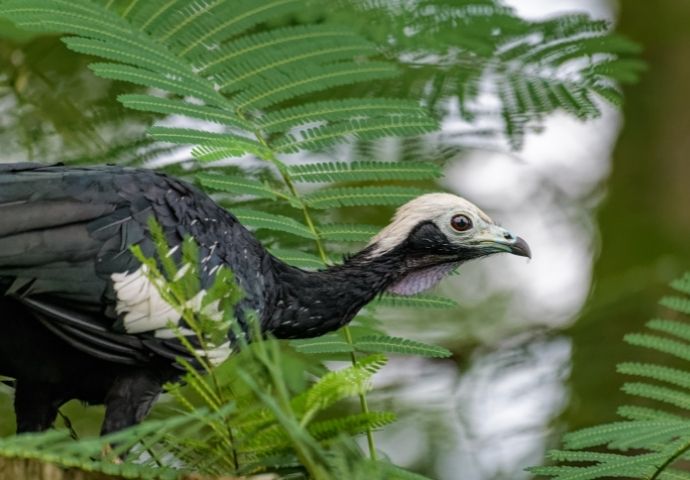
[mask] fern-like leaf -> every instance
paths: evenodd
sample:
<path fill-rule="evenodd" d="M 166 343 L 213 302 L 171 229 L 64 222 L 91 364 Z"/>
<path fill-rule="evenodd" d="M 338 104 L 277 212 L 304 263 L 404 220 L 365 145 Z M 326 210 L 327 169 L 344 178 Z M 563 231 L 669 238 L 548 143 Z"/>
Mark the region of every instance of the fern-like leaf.
<path fill-rule="evenodd" d="M 244 224 L 257 229 L 265 229 L 287 233 L 309 239 L 316 239 L 315 235 L 308 227 L 297 221 L 287 216 L 272 214 L 262 211 L 243 208 L 235 208 L 232 213 Z"/>
<path fill-rule="evenodd" d="M 329 188 L 306 195 L 304 199 L 310 207 L 318 209 L 374 205 L 392 205 L 397 206 L 416 197 L 427 192 L 418 188 L 390 186 L 380 186 L 378 187 L 353 187 Z"/>
<path fill-rule="evenodd" d="M 354 347 L 350 344 L 342 339 L 339 335 L 326 335 L 315 339 L 294 340 L 290 343 L 298 352 L 308 354 L 321 354 L 344 353 L 349 353 L 354 351 Z"/>
<path fill-rule="evenodd" d="M 363 140 L 372 140 L 385 137 L 402 137 L 419 135 L 434 131 L 438 128 L 438 123 L 429 117 L 400 116 L 387 118 L 355 119 L 313 128 L 301 131 L 297 136 L 289 135 L 280 140 L 273 143 L 277 151 L 284 153 L 294 153 L 302 149 L 319 150 L 326 148 L 347 138 Z"/>
<path fill-rule="evenodd" d="M 332 438 L 344 434 L 354 435 L 365 432 L 368 429 L 375 430 L 390 424 L 396 420 L 396 414 L 389 412 L 368 412 L 348 416 L 340 418 L 313 422 L 309 425 L 309 432 L 318 439 L 322 440 Z"/>
<path fill-rule="evenodd" d="M 297 250 L 282 248 L 273 248 L 269 250 L 273 255 L 287 263 L 298 267 L 315 269 L 316 268 L 324 268 L 324 263 L 318 256 Z"/>
<path fill-rule="evenodd" d="M 434 358 L 447 358 L 453 354 L 447 349 L 439 346 L 426 344 L 425 343 L 403 338 L 380 335 L 374 336 L 367 336 L 359 338 L 355 341 L 355 348 L 360 351 L 370 353 L 393 353 Z"/>
<path fill-rule="evenodd" d="M 302 104 L 302 105 L 276 110 L 267 114 L 259 122 L 260 127 L 267 132 L 272 133 L 283 132 L 304 124 L 324 122 L 325 121 L 338 122 L 360 117 L 394 117 L 404 115 L 413 117 L 427 117 L 427 112 L 416 103 L 397 99 L 372 98 L 358 99 L 331 100 Z"/>
<path fill-rule="evenodd" d="M 304 182 L 332 182 L 365 181 L 413 180 L 437 179 L 443 175 L 440 167 L 432 163 L 426 162 L 355 162 L 351 163 L 339 162 L 309 164 L 290 166 L 288 170 L 294 180 Z"/>
<path fill-rule="evenodd" d="M 379 306 L 396 307 L 444 309 L 454 308 L 458 306 L 457 302 L 451 299 L 443 297 L 423 294 L 419 294 L 414 296 L 404 296 L 389 294 L 385 294 L 375 301 L 375 305 Z"/>
<path fill-rule="evenodd" d="M 202 173 L 196 176 L 200 184 L 209 189 L 226 192 L 235 195 L 251 195 L 272 200 L 276 199 L 276 192 L 268 186 L 256 180 L 235 176 L 220 174 Z"/>
<path fill-rule="evenodd" d="M 278 74 L 258 81 L 251 87 L 236 95 L 233 99 L 241 111 L 253 108 L 265 108 L 295 97 L 325 90 L 334 87 L 361 82 L 386 79 L 395 76 L 398 72 L 396 68 L 390 64 L 379 62 L 367 62 L 362 64 L 351 62 L 342 62 L 331 65 L 325 66 L 312 65 L 303 69 L 298 73 L 294 71 L 286 74 Z"/>
<path fill-rule="evenodd" d="M 349 242 L 362 242 L 370 240 L 379 230 L 377 227 L 371 225 L 351 224 L 331 224 L 329 225 L 320 225 L 318 228 L 318 233 L 320 237 L 326 240 Z"/>
<path fill-rule="evenodd" d="M 660 304 L 672 310 L 688 315 L 690 315 L 690 299 L 686 297 L 668 296 L 661 299 Z"/>
<path fill-rule="evenodd" d="M 561 480 L 572 479 L 596 479 L 617 476 L 643 479 L 684 478 L 688 475 L 675 468 L 677 461 L 688 457 L 690 450 L 690 421 L 688 411 L 690 407 L 690 373 L 681 369 L 648 363 L 626 362 L 618 365 L 618 371 L 624 374 L 657 382 L 651 383 L 640 381 L 625 383 L 622 388 L 624 392 L 646 401 L 650 406 L 622 406 L 618 412 L 625 420 L 592 427 L 567 434 L 564 439 L 567 450 L 561 450 L 550 453 L 550 458 L 562 464 L 531 469 L 534 473 Z M 665 333 L 675 339 L 647 333 L 628 334 L 624 339 L 630 344 L 685 360 L 690 360 L 690 343 L 674 339 L 688 340 L 687 318 L 670 320 L 654 319 L 647 324 L 648 330 Z M 666 302 L 669 307 L 682 313 L 686 297 L 666 297 L 674 299 Z M 687 276 L 672 285 L 683 294 Z M 600 451 L 601 447 L 606 447 L 607 452 Z"/>
<path fill-rule="evenodd" d="M 681 278 L 674 280 L 671 284 L 672 288 L 682 293 L 690 296 L 690 273 L 687 273 Z"/>
<path fill-rule="evenodd" d="M 305 401 L 305 410 L 321 410 L 344 398 L 354 396 L 371 388 L 370 379 L 373 374 L 385 365 L 387 359 L 382 355 L 372 355 L 361 360 L 355 365 L 336 371 L 332 371 L 323 376 L 308 392 Z"/>
<path fill-rule="evenodd" d="M 251 125 L 236 116 L 216 107 L 211 107 L 188 102 L 183 100 L 178 100 L 159 97 L 148 95 L 129 94 L 118 96 L 118 100 L 126 107 L 136 110 L 171 115 L 178 115 L 235 127 L 241 129 L 250 129 Z"/>
<path fill-rule="evenodd" d="M 619 373 L 649 378 L 663 382 L 672 384 L 683 388 L 690 389 L 690 373 L 678 369 L 652 364 L 626 362 L 618 365 L 617 370 Z"/>

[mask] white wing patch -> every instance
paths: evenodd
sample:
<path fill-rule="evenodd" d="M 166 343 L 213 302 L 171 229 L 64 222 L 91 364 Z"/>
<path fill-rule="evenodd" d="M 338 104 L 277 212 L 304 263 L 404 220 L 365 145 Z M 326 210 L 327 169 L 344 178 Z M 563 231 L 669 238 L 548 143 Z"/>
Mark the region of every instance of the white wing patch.
<path fill-rule="evenodd" d="M 194 335 L 194 331 L 188 328 L 182 327 L 177 330 L 169 327 L 179 326 L 181 315 L 175 308 L 164 300 L 159 292 L 158 286 L 153 283 L 147 275 L 147 267 L 143 265 L 133 273 L 115 273 L 111 275 L 117 299 L 116 308 L 116 313 L 123 316 L 124 329 L 127 333 L 134 334 L 153 331 L 156 338 L 165 339 L 176 338 L 178 333 L 188 337 Z M 232 352 L 229 341 L 206 351 L 196 351 L 201 355 L 205 355 L 210 362 L 215 365 L 222 363 Z M 219 307 L 221 302 L 217 301 L 203 307 L 203 313 L 212 319 L 220 321 L 223 317 L 223 313 Z M 202 289 L 196 296 L 188 301 L 186 307 L 197 311 L 202 310 L 203 301 L 206 291 Z"/>
<path fill-rule="evenodd" d="M 117 297 L 116 311 L 119 315 L 123 315 L 124 327 L 127 333 L 141 333 L 166 328 L 171 321 L 175 326 L 179 323 L 180 315 L 176 310 L 161 297 L 157 286 L 153 284 L 146 274 L 146 266 L 142 265 L 139 269 L 131 273 L 114 273 L 111 277 Z"/>

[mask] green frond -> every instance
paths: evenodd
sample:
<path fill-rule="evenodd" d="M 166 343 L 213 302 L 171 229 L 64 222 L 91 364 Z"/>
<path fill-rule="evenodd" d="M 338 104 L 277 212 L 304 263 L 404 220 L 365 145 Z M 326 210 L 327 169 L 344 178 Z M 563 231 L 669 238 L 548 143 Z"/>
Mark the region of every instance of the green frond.
<path fill-rule="evenodd" d="M 198 145 L 193 148 L 191 153 L 192 157 L 202 162 L 213 162 L 229 158 L 240 157 L 247 155 L 253 155 L 259 158 L 265 158 L 270 155 L 270 151 L 262 145 L 254 140 L 243 137 L 230 134 L 223 134 L 211 143 Z"/>
<path fill-rule="evenodd" d="M 128 94 L 118 95 L 118 100 L 126 107 L 131 109 L 168 115 L 178 115 L 234 127 L 247 130 L 251 128 L 251 125 L 234 115 L 218 108 L 188 102 L 183 100 L 163 98 L 150 95 Z"/>
<path fill-rule="evenodd" d="M 690 295 L 690 273 L 686 273 L 683 277 L 675 280 L 671 283 L 671 287 L 680 292 L 685 294 Z"/>
<path fill-rule="evenodd" d="M 690 389 L 690 373 L 682 370 L 651 364 L 626 362 L 617 365 L 617 371 L 622 374 L 638 376 L 654 379 L 663 382 L 672 384 L 684 388 Z"/>
<path fill-rule="evenodd" d="M 140 30 L 151 33 L 157 30 L 161 22 L 166 20 L 175 11 L 189 3 L 188 0 L 168 0 L 164 2 L 139 0 L 134 0 L 123 13 L 123 18 L 129 18 L 133 24 L 137 26 Z"/>
<path fill-rule="evenodd" d="M 198 77 L 185 70 L 180 70 L 180 65 L 169 57 L 158 52 L 144 49 L 134 49 L 133 43 L 125 37 L 121 40 L 110 39 L 106 40 L 80 37 L 66 37 L 62 39 L 68 48 L 76 52 L 134 66 L 164 75 L 174 76 L 197 85 L 201 83 Z"/>
<path fill-rule="evenodd" d="M 234 96 L 233 100 L 241 111 L 252 109 L 266 108 L 292 98 L 325 90 L 330 88 L 362 82 L 387 79 L 397 75 L 398 71 L 392 64 L 380 62 L 343 62 L 324 66 L 311 65 L 297 72 L 281 73 L 277 72 L 270 78 L 264 78 L 257 81 L 253 86 Z"/>
<path fill-rule="evenodd" d="M 398 116 L 402 115 L 416 117 L 424 117 L 429 113 L 416 102 L 399 99 L 371 98 L 352 98 L 339 100 L 330 100 L 308 103 L 273 111 L 260 118 L 258 123 L 261 129 L 269 133 L 283 132 L 304 124 L 328 121 L 333 122 L 347 120 L 360 117 L 379 117 Z"/>
<path fill-rule="evenodd" d="M 256 180 L 241 177 L 222 174 L 205 173 L 201 173 L 196 176 L 199 183 L 203 186 L 210 189 L 224 192 L 236 195 L 253 195 L 261 198 L 276 199 L 276 194 L 272 188 Z"/>
<path fill-rule="evenodd" d="M 673 469 L 669 468 L 658 476 L 659 480 L 690 480 L 690 472 Z"/>
<path fill-rule="evenodd" d="M 566 435 L 563 440 L 568 451 L 557 451 L 549 456 L 555 461 L 569 464 L 534 468 L 532 472 L 557 479 L 594 479 L 621 476 L 644 479 L 684 478 L 687 474 L 673 468 L 676 460 L 687 457 L 689 441 L 690 421 L 686 415 L 690 407 L 690 374 L 683 369 L 638 362 L 623 362 L 617 368 L 619 373 L 662 383 L 662 385 L 643 382 L 631 382 L 623 385 L 622 391 L 651 403 L 655 406 L 623 406 L 618 409 L 618 415 L 627 420 L 583 429 Z M 655 319 L 647 323 L 648 329 L 675 337 L 671 338 L 645 333 L 628 334 L 624 339 L 628 343 L 685 360 L 690 360 L 690 344 L 680 340 L 690 340 L 690 330 L 682 320 Z M 684 297 L 666 297 L 673 299 L 665 302 L 673 309 L 683 309 Z M 590 465 L 574 467 L 572 463 L 587 463 Z M 684 286 L 681 280 L 674 282 L 674 286 Z M 633 452 L 619 457 L 618 452 Z M 596 452 L 582 450 L 597 447 Z M 611 452 L 598 451 L 603 446 Z"/>
<path fill-rule="evenodd" d="M 639 60 L 627 58 L 614 58 L 612 59 L 604 60 L 592 66 L 589 71 L 591 75 L 599 77 L 605 77 L 621 83 L 635 83 L 639 78 L 639 73 L 647 68 L 645 63 Z"/>
<path fill-rule="evenodd" d="M 366 432 L 369 429 L 373 430 L 381 428 L 392 423 L 396 420 L 396 415 L 391 412 L 366 412 L 338 418 L 314 422 L 309 425 L 308 430 L 317 439 L 322 440 L 332 438 L 343 434 L 354 435 Z"/>
<path fill-rule="evenodd" d="M 590 463 L 588 467 L 564 466 L 549 466 L 528 469 L 534 474 L 548 476 L 558 480 L 592 480 L 600 478 L 620 478 L 647 479 L 655 471 L 651 466 L 660 461 L 659 454 L 653 453 L 637 455 L 621 455 L 592 452 L 551 451 L 548 456 L 551 460 L 556 461 Z"/>
<path fill-rule="evenodd" d="M 288 171 L 294 180 L 304 182 L 334 182 L 367 181 L 412 180 L 438 179 L 443 175 L 442 169 L 437 165 L 429 162 L 390 162 L 358 161 L 353 163 L 341 162 L 336 162 L 294 165 L 288 167 Z"/>
<path fill-rule="evenodd" d="M 148 132 L 152 137 L 159 141 L 183 145 L 192 145 L 201 144 L 211 146 L 225 147 L 233 144 L 236 142 L 243 142 L 258 150 L 262 146 L 257 142 L 249 138 L 239 137 L 235 135 L 227 133 L 219 133 L 193 129 L 155 126 L 149 129 Z"/>
<path fill-rule="evenodd" d="M 265 158 L 270 155 L 270 151 L 260 144 L 252 140 L 245 137 L 239 137 L 235 135 L 225 134 L 222 140 L 219 139 L 216 143 L 223 143 L 223 145 L 215 145 L 212 143 L 208 144 L 198 145 L 192 149 L 192 157 L 202 162 L 216 162 L 227 158 L 242 157 L 246 155 L 254 155 L 259 158 Z"/>
<path fill-rule="evenodd" d="M 299 11 L 305 7 L 305 2 L 301 0 L 268 0 L 260 2 L 249 0 L 200 0 L 183 8 L 175 9 L 161 24 L 157 29 L 157 35 L 160 40 L 175 46 L 178 56 L 183 57 L 192 55 L 221 43 L 236 35 L 253 27 L 258 24 L 289 13 Z"/>
<path fill-rule="evenodd" d="M 690 340 L 690 324 L 683 322 L 672 320 L 654 319 L 649 322 L 646 325 L 649 329 L 666 333 L 675 336 L 682 340 Z"/>
<path fill-rule="evenodd" d="M 295 135 L 289 134 L 272 144 L 278 152 L 287 153 L 295 153 L 301 150 L 319 150 L 329 147 L 336 143 L 342 143 L 344 139 L 373 140 L 386 137 L 403 137 L 420 135 L 434 131 L 438 129 L 438 122 L 431 117 L 415 116 L 401 116 L 366 119 L 354 119 L 337 123 L 304 130 Z"/>
<path fill-rule="evenodd" d="M 282 248 L 273 248 L 268 251 L 281 260 L 291 265 L 303 268 L 316 269 L 325 267 L 322 261 L 318 256 L 297 250 Z"/>
<path fill-rule="evenodd" d="M 359 337 L 355 342 L 355 348 L 360 351 L 368 353 L 393 353 L 433 358 L 445 358 L 449 357 L 453 354 L 446 348 L 404 338 L 381 335 Z"/>
<path fill-rule="evenodd" d="M 415 308 L 445 309 L 455 308 L 459 305 L 453 300 L 448 298 L 437 296 L 422 294 L 411 296 L 405 296 L 390 294 L 384 294 L 375 301 L 375 306 L 381 306 L 398 308 L 402 307 Z"/>
<path fill-rule="evenodd" d="M 189 429 L 192 417 L 186 416 L 175 417 L 156 421 L 150 420 L 135 427 L 105 437 L 84 439 L 75 443 L 67 430 L 54 430 L 4 438 L 0 438 L 0 455 L 9 458 L 35 459 L 43 462 L 56 464 L 68 468 L 76 468 L 86 471 L 133 478 L 169 480 L 177 479 L 185 471 L 164 466 L 158 466 L 151 460 L 145 460 L 138 464 L 129 462 L 125 463 L 113 461 L 115 457 L 130 449 L 136 450 L 136 444 L 146 444 L 171 432 L 178 428 L 185 427 Z M 114 449 L 111 457 L 104 457 L 103 453 L 107 445 L 118 445 Z"/>
<path fill-rule="evenodd" d="M 541 63 L 557 65 L 561 65 L 567 61 L 581 57 L 585 57 L 606 51 L 609 55 L 618 54 L 629 54 L 638 53 L 640 49 L 638 45 L 622 37 L 607 35 L 605 36 L 575 37 L 555 42 L 543 42 L 533 46 L 527 51 L 517 56 L 503 55 L 505 60 L 519 60 L 525 63 Z"/>
<path fill-rule="evenodd" d="M 331 371 L 325 375 L 306 392 L 305 407 L 306 411 L 315 410 L 321 410 L 344 398 L 355 396 L 370 389 L 370 377 L 386 364 L 386 357 L 382 355 L 372 355 L 359 360 L 356 365 L 335 371 Z"/>
<path fill-rule="evenodd" d="M 341 207 L 365 206 L 372 205 L 390 205 L 397 206 L 410 200 L 424 193 L 428 193 L 427 191 L 419 188 L 391 186 L 379 186 L 377 187 L 353 187 L 329 188 L 308 194 L 303 197 L 306 203 L 312 208 L 321 209 Z"/>
<path fill-rule="evenodd" d="M 167 92 L 184 96 L 191 96 L 207 102 L 208 104 L 218 106 L 228 104 L 225 100 L 219 99 L 215 93 L 211 93 L 192 84 L 182 81 L 179 77 L 175 78 L 167 75 L 141 68 L 125 65 L 113 63 L 93 63 L 88 67 L 97 75 L 107 79 L 123 81 L 146 87 L 158 88 Z"/>
<path fill-rule="evenodd" d="M 195 74 L 189 65 L 169 54 L 166 50 L 138 31 L 117 15 L 86 0 L 31 0 L 26 2 L 10 0 L 3 4 L 3 15 L 21 25 L 34 30 L 55 31 L 78 35 L 82 38 L 65 38 L 65 44 L 76 51 L 129 64 L 133 67 L 117 69 L 112 66 L 93 69 L 97 72 L 101 72 L 108 78 L 123 80 L 147 86 L 156 86 L 165 90 L 186 95 L 191 95 L 216 102 L 223 101 L 222 97 L 215 92 L 212 85 L 206 83 Z M 170 81 L 174 77 L 179 81 Z"/>
<path fill-rule="evenodd" d="M 686 297 L 670 296 L 666 296 L 661 299 L 660 304 L 674 311 L 689 315 L 690 315 L 690 298 Z"/>
<path fill-rule="evenodd" d="M 339 334 L 332 334 L 330 335 L 326 335 L 313 339 L 306 339 L 294 340 L 290 342 L 291 346 L 301 353 L 310 354 L 348 353 L 353 352 L 354 350 L 353 346 L 343 340 Z"/>
<path fill-rule="evenodd" d="M 623 385 L 622 390 L 628 394 L 654 400 L 676 406 L 681 408 L 690 410 L 690 393 L 685 392 L 665 387 L 639 382 L 631 382 Z"/>
<path fill-rule="evenodd" d="M 234 208 L 232 212 L 243 224 L 258 229 L 265 229 L 287 233 L 312 240 L 316 238 L 312 231 L 305 225 L 292 218 L 285 216 L 262 211 L 243 208 Z"/>
<path fill-rule="evenodd" d="M 361 37 L 348 35 L 325 38 L 319 43 L 319 48 L 315 50 L 313 42 L 299 45 L 292 44 L 289 49 L 270 50 L 255 54 L 240 62 L 236 60 L 225 69 L 213 74 L 214 79 L 224 93 L 228 94 L 242 90 L 251 86 L 254 82 L 263 78 L 268 78 L 277 72 L 286 73 L 291 72 L 297 75 L 300 70 L 311 65 L 326 61 L 330 63 L 370 55 L 376 53 L 376 46 Z"/>
<path fill-rule="evenodd" d="M 690 421 L 671 419 L 656 419 L 654 420 L 647 420 L 616 422 L 583 429 L 575 432 L 566 434 L 564 438 L 564 445 L 571 450 L 576 450 L 606 445 L 611 449 L 625 451 L 662 445 L 676 439 L 685 433 L 690 425 Z"/>
<path fill-rule="evenodd" d="M 620 416 L 628 420 L 642 421 L 653 420 L 672 420 L 677 421 L 682 420 L 682 417 L 663 411 L 650 408 L 630 405 L 626 405 L 618 408 L 617 413 Z"/>
<path fill-rule="evenodd" d="M 319 225 L 317 228 L 319 236 L 325 240 L 333 241 L 352 242 L 365 242 L 369 240 L 379 231 L 378 227 L 370 225 L 354 224 L 328 224 L 326 225 Z"/>
<path fill-rule="evenodd" d="M 646 334 L 629 334 L 624 337 L 624 339 L 627 343 L 655 350 L 669 354 L 685 360 L 690 360 L 690 345 L 686 343 L 677 341 L 654 335 Z"/>
<path fill-rule="evenodd" d="M 302 48 L 307 45 L 314 46 L 316 41 L 320 44 L 335 38 L 342 39 L 346 37 L 358 39 L 359 35 L 352 30 L 339 27 L 335 25 L 299 25 L 279 28 L 240 37 L 206 52 L 200 52 L 199 56 L 195 59 L 195 63 L 199 69 L 201 74 L 206 75 L 214 74 L 227 68 L 227 65 L 244 62 L 251 59 L 256 55 L 263 55 L 268 52 L 291 51 Z"/>

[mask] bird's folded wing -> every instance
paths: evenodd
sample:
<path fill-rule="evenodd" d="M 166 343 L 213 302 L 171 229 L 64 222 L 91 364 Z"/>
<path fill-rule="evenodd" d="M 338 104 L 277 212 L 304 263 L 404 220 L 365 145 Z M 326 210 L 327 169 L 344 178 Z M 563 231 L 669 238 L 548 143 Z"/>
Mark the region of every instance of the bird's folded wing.
<path fill-rule="evenodd" d="M 124 363 L 139 363 L 148 361 L 155 356 L 174 358 L 186 353 L 174 336 L 160 334 L 167 322 L 148 297 L 134 301 L 146 284 L 142 275 L 139 284 L 133 285 L 131 281 L 140 267 L 129 248 L 138 244 L 147 255 L 152 255 L 155 248 L 147 230 L 147 220 L 152 214 L 163 227 L 172 246 L 181 242 L 177 227 L 179 220 L 169 206 L 171 186 L 165 178 L 149 172 L 137 171 L 115 175 L 108 171 L 66 169 L 15 164 L 12 168 L 0 166 L 0 293 L 9 301 L 19 301 L 57 335 L 74 346 L 97 357 Z M 128 280 L 129 290 L 117 291 L 117 278 Z M 137 306 L 148 316 L 141 316 Z"/>

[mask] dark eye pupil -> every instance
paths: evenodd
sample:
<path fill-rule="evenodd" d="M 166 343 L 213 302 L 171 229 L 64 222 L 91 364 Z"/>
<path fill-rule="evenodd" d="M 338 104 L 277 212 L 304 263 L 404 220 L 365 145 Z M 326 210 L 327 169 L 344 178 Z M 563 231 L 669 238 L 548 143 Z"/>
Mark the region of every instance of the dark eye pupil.
<path fill-rule="evenodd" d="M 457 215 L 452 218 L 451 222 L 451 226 L 457 231 L 464 231 L 469 230 L 472 226 L 472 222 L 467 216 L 463 215 Z"/>

